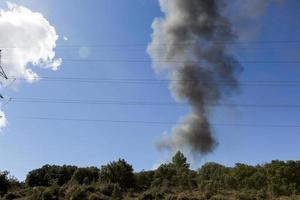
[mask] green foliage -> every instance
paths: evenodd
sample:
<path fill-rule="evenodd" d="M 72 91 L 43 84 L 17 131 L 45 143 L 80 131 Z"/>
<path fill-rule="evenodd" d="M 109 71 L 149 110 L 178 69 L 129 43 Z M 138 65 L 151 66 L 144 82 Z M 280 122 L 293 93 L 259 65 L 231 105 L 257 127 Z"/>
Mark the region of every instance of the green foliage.
<path fill-rule="evenodd" d="M 154 179 L 152 183 L 152 186 L 162 186 L 163 183 L 167 186 L 179 186 L 185 188 L 190 188 L 196 186 L 194 179 L 196 175 L 193 171 L 189 169 L 189 165 L 185 156 L 179 151 L 173 156 L 172 161 L 172 163 L 160 165 L 154 174 Z"/>
<path fill-rule="evenodd" d="M 151 189 L 141 194 L 139 198 L 137 199 L 142 200 L 157 200 L 164 199 L 165 194 L 161 192 L 156 188 L 151 188 Z"/>
<path fill-rule="evenodd" d="M 42 194 L 42 198 L 40 199 L 45 200 L 58 200 L 59 198 L 59 189 L 58 185 L 54 185 L 50 187 L 49 187 L 44 190 Z"/>
<path fill-rule="evenodd" d="M 176 174 L 176 170 L 173 166 L 172 164 L 161 164 L 157 169 L 154 174 L 154 177 L 155 185 L 160 184 L 165 180 L 173 181 Z"/>
<path fill-rule="evenodd" d="M 176 169 L 181 170 L 189 170 L 189 164 L 187 162 L 187 158 L 179 151 L 173 156 L 172 161 L 172 163 Z"/>
<path fill-rule="evenodd" d="M 22 197 L 16 193 L 10 192 L 11 193 L 7 193 L 4 197 L 5 200 L 12 200 Z"/>
<path fill-rule="evenodd" d="M 215 195 L 211 197 L 210 196 L 210 200 L 229 200 L 228 197 L 223 196 L 225 195 L 218 194 L 216 195 Z"/>
<path fill-rule="evenodd" d="M 5 195 L 10 187 L 10 185 L 9 176 L 8 178 L 9 172 L 7 171 L 3 171 L 5 172 L 0 172 L 0 196 L 1 196 Z"/>
<path fill-rule="evenodd" d="M 228 189 L 229 187 L 228 185 L 229 179 L 228 177 L 229 169 L 222 165 L 215 163 L 208 163 L 204 165 L 198 170 L 198 178 L 199 186 L 209 194 L 211 193 L 214 194 L 218 191 L 222 189 Z"/>
<path fill-rule="evenodd" d="M 262 167 L 258 166 L 256 166 L 256 167 L 238 163 L 235 168 L 233 168 L 232 172 L 232 176 L 235 182 L 234 184 L 234 188 L 239 189 L 245 188 L 248 189 L 255 189 L 257 190 L 261 188 L 266 188 L 267 184 L 267 180 L 266 176 L 265 171 Z"/>
<path fill-rule="evenodd" d="M 86 192 L 83 187 L 78 187 L 72 194 L 70 199 L 73 200 L 82 200 L 87 199 L 87 195 Z"/>
<path fill-rule="evenodd" d="M 220 177 L 228 172 L 228 168 L 227 168 L 224 166 L 217 163 L 216 163 L 210 162 L 212 163 L 207 163 L 201 167 L 198 171 L 199 176 L 201 179 L 202 180 L 206 180 L 215 179 Z"/>
<path fill-rule="evenodd" d="M 117 200 L 123 199 L 122 198 L 122 192 L 120 186 L 117 184 L 115 184 L 113 190 L 112 195 L 112 199 Z"/>
<path fill-rule="evenodd" d="M 78 168 L 74 173 L 72 179 L 76 181 L 77 183 L 82 184 L 89 184 L 98 180 L 99 178 L 99 169 L 95 167 L 90 167 L 86 168 Z"/>
<path fill-rule="evenodd" d="M 109 163 L 109 164 L 102 166 L 100 170 L 100 180 L 102 181 L 119 184 L 121 188 L 127 188 L 134 187 L 135 185 L 135 180 L 132 166 L 122 159 L 117 160 L 119 161 L 114 161 Z"/>
<path fill-rule="evenodd" d="M 226 189 L 238 190 L 245 189 L 250 189 L 259 190 L 267 187 L 267 177 L 264 168 L 260 166 L 256 166 L 256 167 L 243 164 L 238 164 L 233 168 L 228 168 L 219 164 L 215 163 L 208 163 L 204 165 L 198 171 L 200 187 L 216 191 Z"/>
<path fill-rule="evenodd" d="M 25 184 L 18 181 L 10 177 L 8 172 L 0 172 L 0 199 L 13 200 L 11 199 L 51 200 L 66 199 L 75 200 L 79 199 L 100 200 L 112 199 L 116 200 L 123 199 L 142 199 L 146 200 L 167 199 L 172 200 L 179 199 L 183 200 L 187 199 L 194 200 L 229 200 L 233 199 L 242 200 L 298 200 L 300 196 L 300 161 L 273 161 L 267 164 L 254 166 L 239 163 L 232 167 L 228 167 L 215 163 L 208 163 L 202 166 L 197 172 L 190 169 L 186 158 L 181 152 L 177 152 L 172 159 L 172 163 L 163 164 L 153 171 L 144 171 L 137 173 L 133 173 L 133 167 L 124 160 L 120 159 L 103 166 L 99 169 L 95 167 L 83 168 L 79 168 L 72 166 L 64 166 L 46 165 L 41 168 L 32 171 L 28 173 Z"/>
<path fill-rule="evenodd" d="M 109 198 L 104 198 L 97 194 L 94 193 L 90 195 L 88 199 L 89 200 L 102 200 L 107 199 Z"/>
<path fill-rule="evenodd" d="M 112 196 L 113 191 L 114 189 L 114 185 L 116 184 L 110 183 L 104 183 L 106 184 L 101 184 L 99 188 L 100 192 L 105 195 L 108 196 Z"/>
<path fill-rule="evenodd" d="M 289 196 L 295 194 L 299 194 L 300 192 L 300 161 L 289 161 L 285 162 L 281 161 L 273 161 L 270 163 L 265 165 L 266 173 L 267 171 L 269 189 L 273 194 L 278 196 L 280 195 L 284 195 Z"/>
<path fill-rule="evenodd" d="M 39 186 L 43 186 L 47 187 L 55 183 L 56 183 L 61 186 L 66 183 L 70 180 L 74 172 L 77 168 L 78 167 L 73 166 L 69 166 L 63 165 L 65 166 L 48 165 L 42 166 L 44 167 L 29 172 L 26 178 L 26 184 L 31 187 Z"/>
<path fill-rule="evenodd" d="M 29 199 L 34 200 L 40 200 L 42 199 L 42 195 L 44 191 L 45 188 L 43 187 L 34 187 L 32 190 L 32 192 L 28 192 L 28 194 L 31 194 L 27 196 L 29 196 Z"/>
<path fill-rule="evenodd" d="M 136 186 L 140 188 L 141 189 L 145 189 L 149 187 L 150 187 L 151 184 L 154 178 L 154 171 L 142 171 L 140 172 L 135 174 L 135 178 Z"/>
<path fill-rule="evenodd" d="M 257 200 L 256 195 L 255 193 L 247 191 L 243 191 L 245 192 L 241 192 L 237 193 L 236 198 L 238 200 Z"/>

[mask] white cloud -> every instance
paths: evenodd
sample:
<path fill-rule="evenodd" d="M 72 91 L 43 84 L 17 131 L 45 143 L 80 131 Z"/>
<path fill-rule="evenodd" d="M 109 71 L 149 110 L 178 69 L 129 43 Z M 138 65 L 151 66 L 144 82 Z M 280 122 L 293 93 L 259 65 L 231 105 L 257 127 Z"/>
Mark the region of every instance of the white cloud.
<path fill-rule="evenodd" d="M 4 112 L 0 110 L 0 130 L 1 132 L 2 128 L 6 127 L 7 124 L 7 120 Z"/>
<path fill-rule="evenodd" d="M 2 66 L 8 77 L 11 77 L 24 80 L 30 83 L 37 81 L 39 78 L 38 74 L 33 71 L 32 67 L 37 66 L 43 68 L 49 68 L 56 71 L 62 63 L 62 58 L 55 58 L 55 52 L 54 50 L 58 36 L 54 28 L 44 17 L 41 13 L 34 12 L 25 7 L 10 3 L 7 3 L 7 9 L 0 9 L 0 48 L 2 51 Z M 0 110 L 0 131 L 7 125 L 7 120 L 3 111 Z M 0 82 L 7 85 L 12 81 L 10 80 L 6 82 L 3 77 Z"/>
<path fill-rule="evenodd" d="M 69 38 L 65 36 L 64 35 L 63 40 L 68 41 L 69 39 Z"/>
<path fill-rule="evenodd" d="M 55 58 L 55 53 L 54 49 L 58 38 L 55 29 L 44 17 L 41 13 L 34 12 L 24 7 L 14 4 L 8 3 L 8 7 L 6 10 L 2 9 L 0 11 L 0 28 L 1 32 L 0 37 L 0 48 L 2 48 L 2 66 L 8 76 L 18 78 L 24 79 L 30 82 L 37 80 L 38 76 L 31 68 L 33 66 L 39 66 L 43 68 L 50 68 L 53 70 L 57 70 L 63 60 Z"/>

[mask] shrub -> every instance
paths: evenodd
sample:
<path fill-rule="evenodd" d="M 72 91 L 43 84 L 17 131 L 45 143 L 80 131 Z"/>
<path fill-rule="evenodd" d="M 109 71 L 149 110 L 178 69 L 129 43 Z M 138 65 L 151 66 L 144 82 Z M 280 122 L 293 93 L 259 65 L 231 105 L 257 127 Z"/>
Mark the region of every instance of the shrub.
<path fill-rule="evenodd" d="M 161 164 L 157 169 L 154 174 L 154 183 L 153 181 L 152 185 L 158 186 L 162 184 L 164 180 L 173 181 L 175 176 L 176 176 L 176 170 L 173 166 L 172 164 Z"/>
<path fill-rule="evenodd" d="M 73 166 L 69 166 L 63 165 L 65 166 L 48 165 L 42 166 L 44 167 L 29 172 L 26 178 L 26 184 L 31 187 L 39 186 L 43 186 L 47 187 L 53 184 L 53 183 L 57 183 L 60 187 L 61 186 L 66 183 L 70 180 L 74 172 L 77 168 L 78 167 Z"/>
<path fill-rule="evenodd" d="M 105 197 L 104 197 L 94 193 L 90 195 L 88 199 L 91 200 L 101 200 L 110 199 Z"/>
<path fill-rule="evenodd" d="M 215 163 L 211 162 L 204 165 L 198 170 L 198 179 L 200 186 L 202 189 L 206 189 L 209 188 L 209 190 L 215 190 L 229 188 L 229 185 L 228 174 L 230 171 L 230 169 L 225 167 L 225 166 Z"/>
<path fill-rule="evenodd" d="M 164 199 L 164 194 L 159 192 L 158 191 L 158 190 L 154 188 L 155 189 L 152 189 L 143 193 L 144 194 L 140 195 L 139 200 L 154 200 L 158 199 L 156 200 Z"/>
<path fill-rule="evenodd" d="M 218 194 L 219 195 L 215 195 L 210 198 L 210 200 L 228 200 L 228 198 L 222 195 Z"/>
<path fill-rule="evenodd" d="M 122 199 L 122 192 L 120 186 L 117 184 L 115 184 L 113 190 L 112 195 L 112 199 L 117 200 Z"/>
<path fill-rule="evenodd" d="M 15 193 L 7 193 L 4 198 L 6 200 L 13 200 L 21 197 L 19 194 Z"/>
<path fill-rule="evenodd" d="M 6 194 L 8 190 L 10 187 L 10 182 L 8 177 L 9 173 L 8 171 L 3 171 L 5 172 L 0 172 L 0 197 Z"/>
<path fill-rule="evenodd" d="M 42 196 L 42 198 L 40 199 L 45 200 L 58 200 L 59 198 L 59 187 L 55 186 L 51 186 L 53 187 L 50 187 L 44 190 L 46 191 L 43 191 Z"/>
<path fill-rule="evenodd" d="M 135 178 L 136 184 L 139 188 L 144 189 L 148 188 L 151 184 L 154 178 L 154 171 L 143 171 L 135 174 Z"/>
<path fill-rule="evenodd" d="M 113 191 L 114 189 L 114 185 L 116 184 L 110 183 L 104 183 L 106 184 L 102 184 L 99 188 L 99 189 L 101 193 L 107 196 L 112 196 Z"/>
<path fill-rule="evenodd" d="M 122 159 L 117 160 L 119 161 L 115 161 L 111 162 L 107 165 L 102 166 L 100 170 L 100 180 L 105 182 L 116 183 L 122 188 L 129 188 L 134 186 L 135 185 L 135 181 L 134 177 L 133 170 L 132 166 Z"/>
<path fill-rule="evenodd" d="M 94 167 L 89 167 L 87 168 L 78 168 L 74 173 L 72 179 L 79 183 L 80 184 L 90 184 L 90 183 L 98 180 L 99 178 L 99 172 L 98 168 Z"/>
<path fill-rule="evenodd" d="M 256 200 L 256 194 L 255 194 L 251 192 L 243 191 L 245 192 L 240 192 L 236 194 L 236 199 L 239 200 Z"/>
<path fill-rule="evenodd" d="M 82 188 L 80 187 L 76 189 L 71 196 L 71 200 L 82 200 L 87 199 L 86 191 Z"/>

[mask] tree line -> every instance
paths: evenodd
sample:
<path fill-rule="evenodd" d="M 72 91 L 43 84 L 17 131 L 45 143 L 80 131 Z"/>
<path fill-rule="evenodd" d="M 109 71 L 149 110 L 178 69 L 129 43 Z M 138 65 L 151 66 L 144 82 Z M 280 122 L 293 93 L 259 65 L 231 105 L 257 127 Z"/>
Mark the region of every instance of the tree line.
<path fill-rule="evenodd" d="M 0 172 L 0 199 L 18 199 L 49 200 L 70 199 L 74 200 L 127 199 L 139 199 L 143 200 L 160 199 L 184 199 L 202 200 L 206 199 L 219 200 L 227 199 L 250 200 L 281 199 L 281 198 L 292 199 L 300 199 L 300 177 L 300 161 L 280 161 L 276 160 L 269 163 L 254 166 L 238 163 L 233 167 L 227 167 L 217 163 L 207 163 L 197 170 L 192 170 L 185 156 L 179 150 L 173 157 L 170 163 L 160 165 L 156 170 L 134 172 L 132 165 L 128 164 L 123 158 L 109 163 L 100 167 L 88 167 L 84 168 L 66 165 L 62 166 L 52 165 L 46 165 L 38 169 L 33 170 L 28 173 L 25 181 L 21 182 L 10 176 L 8 171 Z"/>

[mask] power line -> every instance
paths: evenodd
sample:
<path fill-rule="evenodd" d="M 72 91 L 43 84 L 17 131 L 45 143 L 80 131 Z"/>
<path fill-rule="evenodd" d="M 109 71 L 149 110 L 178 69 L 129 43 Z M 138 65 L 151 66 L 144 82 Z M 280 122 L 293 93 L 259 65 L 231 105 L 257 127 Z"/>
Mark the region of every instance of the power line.
<path fill-rule="evenodd" d="M 186 64 L 203 64 L 207 65 L 214 64 L 223 64 L 226 62 L 216 61 L 207 61 L 203 60 L 195 61 L 172 60 L 160 60 L 140 59 L 79 59 L 67 58 L 63 58 L 62 61 L 65 62 L 89 63 L 165 63 Z M 300 60 L 282 61 L 278 61 L 264 60 L 266 61 L 260 60 L 246 60 L 242 61 L 236 60 L 236 63 L 234 63 L 235 61 L 232 62 L 232 64 L 300 64 Z M 8 59 L 4 59 L 3 61 L 8 61 Z"/>
<path fill-rule="evenodd" d="M 187 105 L 186 103 L 166 102 L 154 102 L 136 101 L 132 101 L 110 100 L 102 100 L 72 99 L 59 99 L 39 98 L 11 98 L 12 102 L 27 103 L 44 103 L 65 104 L 78 104 L 85 105 L 83 104 L 90 105 L 115 105 L 136 106 L 183 106 Z M 300 108 L 300 105 L 286 104 L 246 104 L 226 103 L 218 103 L 214 104 L 208 104 L 208 106 L 213 106 L 213 107 L 217 106 L 222 107 L 239 107 L 260 108 Z"/>
<path fill-rule="evenodd" d="M 118 62 L 125 63 L 170 63 L 189 64 L 197 64 L 202 63 L 206 64 L 209 63 L 222 64 L 225 62 L 221 62 L 215 61 L 216 62 L 211 61 L 207 62 L 208 61 L 200 61 L 202 60 L 196 61 L 191 61 L 171 60 L 159 60 L 139 59 L 79 59 L 63 58 L 63 61 L 66 62 L 101 62 L 116 63 L 114 62 L 120 63 Z M 300 61 L 296 60 L 297 61 L 249 61 L 251 60 L 247 61 L 246 60 L 244 61 L 237 61 L 237 63 L 246 64 L 299 64 L 300 62 Z"/>
<path fill-rule="evenodd" d="M 223 61 L 225 62 L 219 61 L 210 61 L 202 60 L 194 61 L 174 60 L 161 60 L 141 59 L 97 59 L 99 58 L 92 59 L 94 58 L 88 59 L 82 59 L 66 58 L 62 58 L 63 63 L 64 62 L 90 62 L 94 62 L 99 63 L 97 62 L 104 63 L 167 63 L 188 64 L 216 64 L 221 64 L 229 62 L 227 61 Z M 236 64 L 299 64 L 300 60 L 280 61 L 279 59 L 278 61 L 274 60 L 275 61 L 269 60 L 236 60 Z M 3 59 L 4 61 L 8 61 L 8 59 Z M 235 64 L 233 60 L 232 64 Z"/>
<path fill-rule="evenodd" d="M 40 79 L 44 81 L 55 82 L 64 82 L 87 83 L 99 83 L 132 84 L 165 84 L 174 83 L 189 82 L 189 81 L 192 83 L 196 81 L 192 79 L 179 80 L 173 79 L 150 79 L 128 78 L 103 78 L 81 77 L 49 77 L 45 76 L 43 77 L 39 77 Z M 292 86 L 296 85 L 296 86 L 300 84 L 300 80 L 245 80 L 237 81 L 237 83 L 235 81 L 227 80 L 221 80 L 223 79 L 217 80 L 199 79 L 197 80 L 203 83 L 213 83 L 223 85 L 236 85 L 238 83 L 240 85 L 258 85 L 281 86 Z M 25 80 L 27 79 L 21 78 L 17 79 L 20 80 Z M 11 77 L 9 78 L 11 79 L 15 79 L 17 78 Z"/>
<path fill-rule="evenodd" d="M 57 44 L 56 47 L 72 48 L 73 47 L 140 47 L 144 47 L 150 45 L 150 41 L 147 43 L 112 43 L 92 44 L 83 43 L 79 44 Z M 277 44 L 283 44 L 281 43 L 290 44 L 296 44 L 300 43 L 300 40 L 292 40 L 286 39 L 288 40 L 266 40 L 246 41 L 239 41 L 225 40 L 213 41 L 214 43 L 227 44 Z M 189 45 L 200 45 L 198 44 L 200 43 L 191 41 L 192 42 L 172 43 L 160 43 L 156 45 L 163 46 L 167 46 L 172 45 L 176 46 Z M 5 49 L 6 48 L 26 48 L 30 46 L 24 46 L 20 47 L 14 46 L 2 46 L 1 48 Z"/>
<path fill-rule="evenodd" d="M 93 53 L 105 50 L 105 52 L 110 51 L 115 51 L 122 52 L 122 54 L 125 50 L 127 52 L 140 53 L 147 53 L 146 49 L 146 45 L 145 47 L 141 46 L 131 46 L 120 48 L 116 46 L 108 46 L 104 47 L 98 46 L 90 46 L 92 47 L 86 46 L 71 46 L 67 47 L 61 46 L 61 48 L 56 48 L 56 51 L 76 50 L 82 48 L 80 47 L 85 47 L 93 49 Z M 293 51 L 300 48 L 299 44 L 298 46 L 292 46 L 288 47 L 284 46 L 274 48 L 273 46 L 267 48 L 265 47 L 249 47 L 235 46 L 231 46 L 230 48 L 231 50 L 248 51 L 270 51 L 275 52 L 273 51 L 285 52 L 289 50 Z M 17 49 L 17 47 L 13 47 L 9 48 L 8 47 L 4 48 L 3 47 L 0 49 L 8 50 L 13 49 Z M 161 50 L 164 51 L 164 48 L 152 48 L 159 51 Z"/>
<path fill-rule="evenodd" d="M 132 120 L 118 120 L 102 119 L 98 119 L 78 118 L 66 118 L 46 117 L 38 117 L 26 116 L 24 117 L 18 117 L 18 119 L 33 120 L 37 120 L 58 121 L 65 121 L 84 122 L 105 123 L 111 123 L 132 124 L 140 124 L 161 125 L 181 125 L 188 124 L 190 123 L 180 122 L 170 122 L 152 121 Z M 260 124 L 240 123 L 212 123 L 211 125 L 215 126 L 230 127 L 244 127 L 273 128 L 300 128 L 300 125 L 296 124 Z"/>

